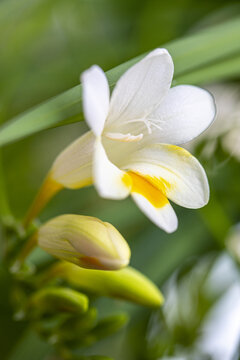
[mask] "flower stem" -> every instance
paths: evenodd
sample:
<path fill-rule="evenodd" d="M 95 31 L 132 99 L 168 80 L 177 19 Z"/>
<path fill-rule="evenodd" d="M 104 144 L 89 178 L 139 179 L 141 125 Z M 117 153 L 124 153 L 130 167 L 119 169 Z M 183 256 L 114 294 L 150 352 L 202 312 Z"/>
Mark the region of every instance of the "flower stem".
<path fill-rule="evenodd" d="M 12 266 L 11 267 L 11 272 L 14 273 L 18 272 L 25 260 L 32 251 L 37 245 L 37 236 L 38 232 L 36 231 L 29 239 L 24 245 L 20 252 L 16 258 Z"/>
<path fill-rule="evenodd" d="M 38 285 L 39 287 L 43 286 L 47 283 L 59 277 L 63 277 L 64 279 L 65 269 L 65 262 L 63 261 L 58 261 L 49 266 L 46 270 L 38 276 Z"/>
<path fill-rule="evenodd" d="M 37 194 L 31 206 L 28 211 L 23 223 L 24 228 L 26 229 L 32 221 L 40 212 L 53 196 L 60 191 L 63 187 L 63 186 L 51 178 L 51 173 L 49 173 L 49 174 L 44 181 Z"/>

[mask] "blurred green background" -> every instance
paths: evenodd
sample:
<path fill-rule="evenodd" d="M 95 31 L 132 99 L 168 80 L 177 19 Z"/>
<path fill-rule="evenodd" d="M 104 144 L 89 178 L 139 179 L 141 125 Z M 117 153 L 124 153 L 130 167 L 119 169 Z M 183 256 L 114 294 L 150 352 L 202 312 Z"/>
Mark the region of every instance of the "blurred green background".
<path fill-rule="evenodd" d="M 35 105 L 79 83 L 79 74 L 94 63 L 100 65 L 105 71 L 131 58 L 172 40 L 240 14 L 240 1 L 213 1 L 177 0 L 169 1 L 145 0 L 66 0 L 0 0 L 0 119 L 2 123 Z M 204 156 L 202 150 L 208 140 L 204 140 L 193 149 L 206 169 L 212 192 L 210 203 L 205 209 L 194 211 L 174 206 L 179 218 L 179 228 L 175 234 L 167 235 L 148 221 L 130 199 L 118 202 L 100 199 L 93 188 L 72 191 L 65 190 L 52 200 L 41 216 L 42 221 L 62 213 L 74 213 L 96 216 L 115 225 L 128 241 L 132 250 L 131 265 L 140 270 L 163 288 L 163 294 L 168 295 L 166 283 L 176 272 L 179 276 L 171 286 L 177 289 L 176 282 L 180 289 L 182 278 L 194 275 L 194 265 L 204 263 L 204 281 L 217 258 L 225 249 L 225 240 L 230 228 L 239 221 L 240 205 L 240 179 L 239 160 L 224 149 L 219 138 L 216 144 L 216 149 L 210 159 Z M 115 309 L 127 309 L 131 315 L 131 321 L 121 332 L 101 343 L 93 353 L 102 353 L 114 357 L 118 360 L 155 360 L 184 353 L 185 359 L 198 335 L 198 328 L 210 304 L 202 300 L 195 313 L 188 315 L 194 323 L 187 326 L 183 318 L 173 330 L 163 328 L 163 314 L 153 314 L 148 310 L 114 300 L 100 299 L 97 306 L 103 313 Z M 2 152 L 4 175 L 11 208 L 14 215 L 21 220 L 53 160 L 62 149 L 88 129 L 83 122 L 42 132 L 3 148 Z M 9 360 L 54 359 L 51 346 L 45 343 L 26 324 L 13 322 L 13 309 L 11 303 L 11 280 L 2 265 L 0 275 L 0 358 Z M 38 250 L 34 259 L 39 262 L 46 256 Z M 199 302 L 204 297 L 199 284 L 197 297 Z M 182 291 L 181 300 L 185 303 L 186 292 Z M 157 322 L 161 330 L 154 331 Z"/>

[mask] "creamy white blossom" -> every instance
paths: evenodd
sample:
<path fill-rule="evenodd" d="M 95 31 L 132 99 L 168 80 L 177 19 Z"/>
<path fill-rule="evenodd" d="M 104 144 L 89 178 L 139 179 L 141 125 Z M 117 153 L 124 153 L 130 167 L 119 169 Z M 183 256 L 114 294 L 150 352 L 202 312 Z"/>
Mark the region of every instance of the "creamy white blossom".
<path fill-rule="evenodd" d="M 110 93 L 107 79 L 103 71 L 95 65 L 81 75 L 83 90 L 83 105 L 85 117 L 91 131 L 78 139 L 57 157 L 50 174 L 53 180 L 69 188 L 78 188 L 93 183 L 101 197 L 113 199 L 124 199 L 130 194 L 141 210 L 158 226 L 169 233 L 177 229 L 177 217 L 168 199 L 182 206 L 189 208 L 198 208 L 204 206 L 209 200 L 209 188 L 207 178 L 204 170 L 198 161 L 187 151 L 177 145 L 190 141 L 206 129 L 213 121 L 215 114 L 215 107 L 213 97 L 206 91 L 195 86 L 183 85 L 170 88 L 173 76 L 173 63 L 170 55 L 166 49 L 156 49 L 149 54 L 123 74 L 117 83 L 110 97 Z"/>

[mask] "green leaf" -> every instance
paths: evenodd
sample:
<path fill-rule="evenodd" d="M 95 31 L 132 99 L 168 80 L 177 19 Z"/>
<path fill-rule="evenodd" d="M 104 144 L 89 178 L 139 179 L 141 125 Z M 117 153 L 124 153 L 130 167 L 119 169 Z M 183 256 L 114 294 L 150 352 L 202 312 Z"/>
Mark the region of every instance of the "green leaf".
<path fill-rule="evenodd" d="M 25 331 L 23 335 L 17 344 L 13 347 L 12 351 L 8 357 L 7 356 L 7 360 L 41 360 L 45 358 L 51 351 L 51 347 L 44 341 L 39 338 L 40 337 L 36 335 L 36 333 L 30 330 Z"/>
<path fill-rule="evenodd" d="M 182 80 L 182 75 L 189 74 L 188 81 L 192 83 L 191 76 L 191 72 L 204 68 L 206 69 L 200 73 L 199 82 L 203 83 L 209 80 L 209 73 L 211 73 L 211 80 L 216 81 L 228 76 L 229 72 L 229 68 L 223 64 L 230 61 L 232 57 L 240 54 L 240 43 L 239 39 L 240 27 L 240 17 L 236 18 L 219 25 L 214 26 L 182 39 L 176 40 L 161 46 L 168 49 L 173 58 L 175 66 L 175 74 L 174 78 L 178 84 Z M 11 120 L 0 128 L 0 146 L 2 146 L 30 135 L 46 129 L 78 121 L 83 120 L 82 107 L 82 91 L 81 84 L 43 103 Z M 107 75 L 111 88 L 115 85 L 120 76 L 131 66 L 145 56 L 144 54 L 126 62 L 107 72 Z M 222 61 L 223 71 L 219 70 L 215 72 L 215 64 Z M 211 70 L 208 70 L 208 65 Z"/>
<path fill-rule="evenodd" d="M 1 151 L 0 153 L 0 220 L 3 220 L 11 216 L 11 214 L 10 210 L 6 193 L 6 191 L 4 179 L 4 170 L 2 164 Z"/>
<path fill-rule="evenodd" d="M 214 63 L 202 68 L 196 70 L 192 72 L 179 76 L 175 82 L 175 84 L 180 84 L 184 83 L 191 84 L 201 84 L 212 83 L 218 81 L 230 80 L 240 76 L 240 54 L 236 55 L 238 56 L 234 56 L 228 59 L 224 59 L 224 60 L 217 63 Z"/>

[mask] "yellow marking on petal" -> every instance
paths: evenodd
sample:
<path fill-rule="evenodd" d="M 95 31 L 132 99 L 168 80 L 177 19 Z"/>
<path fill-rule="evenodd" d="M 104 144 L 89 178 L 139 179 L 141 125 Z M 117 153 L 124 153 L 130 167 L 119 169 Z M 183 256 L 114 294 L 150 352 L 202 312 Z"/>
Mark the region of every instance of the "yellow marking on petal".
<path fill-rule="evenodd" d="M 159 186 L 154 185 L 153 181 L 149 181 L 149 179 L 154 179 L 149 176 L 143 176 L 131 171 L 130 170 L 127 174 L 131 176 L 132 182 L 132 192 L 138 193 L 145 197 L 154 207 L 159 208 L 164 207 L 167 203 L 168 205 L 168 200 L 164 192 L 164 185 L 163 183 L 162 188 Z M 160 184 L 160 179 L 159 182 Z"/>
<path fill-rule="evenodd" d="M 149 181 L 152 185 L 162 192 L 166 197 L 169 192 L 170 189 L 171 191 L 174 187 L 174 185 L 169 183 L 169 182 L 161 177 L 159 178 L 154 176 L 146 175 L 145 174 L 144 178 Z"/>
<path fill-rule="evenodd" d="M 70 184 L 72 185 L 64 186 L 71 189 L 80 189 L 80 188 L 89 186 L 93 184 L 93 179 L 91 178 L 90 178 L 74 183 Z"/>
<path fill-rule="evenodd" d="M 177 151 L 177 153 L 187 157 L 191 157 L 192 156 L 191 153 L 190 153 L 185 149 L 181 147 L 174 145 L 170 144 L 166 144 L 168 145 L 164 145 L 168 148 L 168 150 L 176 153 Z"/>
<path fill-rule="evenodd" d="M 133 187 L 132 186 L 132 178 L 129 173 L 124 173 L 122 177 L 122 180 L 125 185 L 129 188 Z"/>

